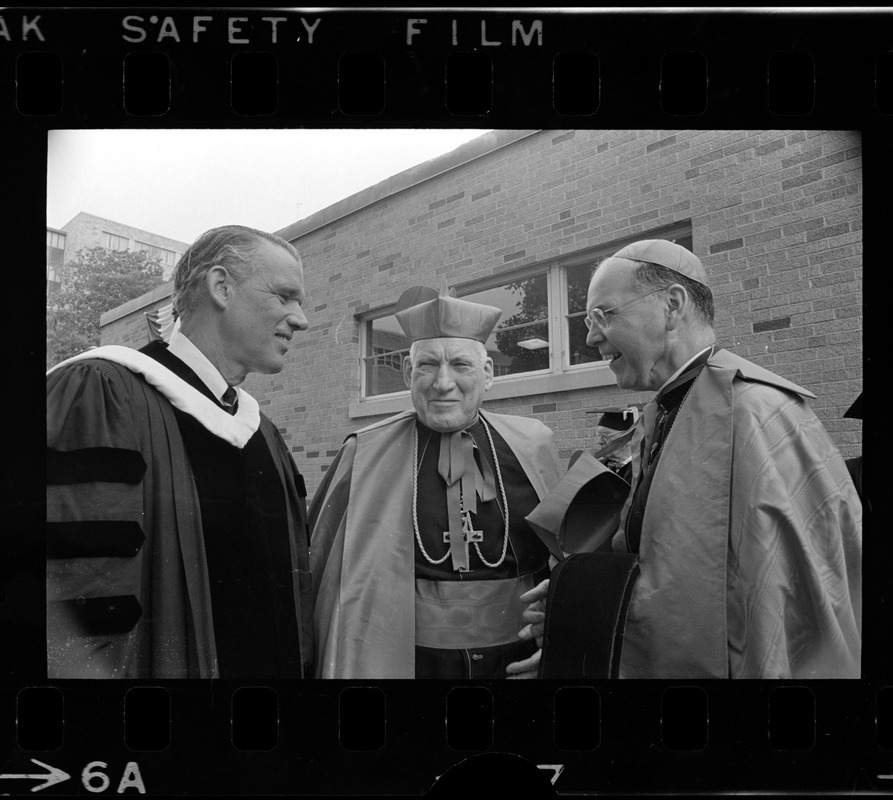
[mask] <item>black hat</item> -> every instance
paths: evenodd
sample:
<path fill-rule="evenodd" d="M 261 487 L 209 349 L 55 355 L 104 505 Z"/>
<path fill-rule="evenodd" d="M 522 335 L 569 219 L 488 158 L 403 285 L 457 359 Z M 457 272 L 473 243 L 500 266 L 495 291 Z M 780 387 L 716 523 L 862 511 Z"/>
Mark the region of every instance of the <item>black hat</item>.
<path fill-rule="evenodd" d="M 601 414 L 598 424 L 601 427 L 608 428 L 613 430 L 624 431 L 635 425 L 640 411 L 639 406 L 629 406 L 625 407 L 614 407 L 595 409 L 586 413 L 597 413 Z"/>

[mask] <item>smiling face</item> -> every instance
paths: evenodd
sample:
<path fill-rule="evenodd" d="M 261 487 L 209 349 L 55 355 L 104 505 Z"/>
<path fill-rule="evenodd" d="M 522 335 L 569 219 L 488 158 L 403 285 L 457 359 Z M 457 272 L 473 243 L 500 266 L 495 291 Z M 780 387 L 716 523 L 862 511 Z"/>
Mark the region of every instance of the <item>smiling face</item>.
<path fill-rule="evenodd" d="M 486 390 L 492 385 L 493 371 L 493 360 L 482 355 L 480 343 L 474 340 L 461 338 L 420 339 L 415 345 L 414 358 L 406 357 L 403 364 L 405 382 L 410 391 L 413 404 L 420 421 L 434 431 L 447 432 L 463 429 L 474 421 Z"/>
<path fill-rule="evenodd" d="M 624 389 L 643 390 L 657 390 L 673 373 L 668 346 L 665 292 L 656 292 L 616 312 L 606 314 L 607 324 L 603 332 L 597 325 L 592 325 L 587 336 L 587 344 L 598 349 L 617 379 L 618 386 Z M 632 279 L 636 264 L 624 258 L 611 258 L 597 269 L 590 284 L 587 300 L 587 313 L 596 307 L 606 310 L 628 303 L 645 293 Z"/>
<path fill-rule="evenodd" d="M 306 330 L 308 323 L 303 311 L 304 292 L 302 264 L 285 249 L 265 239 L 259 244 L 253 258 L 255 272 L 242 282 L 232 286 L 232 295 L 219 331 L 221 349 L 229 365 L 231 374 L 243 376 L 250 372 L 277 373 L 283 369 L 290 342 L 296 331 Z"/>

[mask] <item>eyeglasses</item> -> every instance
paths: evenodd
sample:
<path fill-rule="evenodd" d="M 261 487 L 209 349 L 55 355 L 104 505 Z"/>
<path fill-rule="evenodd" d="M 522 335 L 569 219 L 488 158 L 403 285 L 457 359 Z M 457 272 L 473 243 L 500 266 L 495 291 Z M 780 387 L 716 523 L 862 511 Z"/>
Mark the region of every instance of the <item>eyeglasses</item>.
<path fill-rule="evenodd" d="M 620 309 L 633 304 L 644 298 L 670 287 L 664 286 L 647 293 L 639 296 L 625 303 L 606 309 L 595 308 L 588 312 L 584 320 L 587 329 L 591 329 L 594 324 L 600 331 L 604 331 L 608 323 L 606 314 L 616 314 Z"/>
<path fill-rule="evenodd" d="M 621 430 L 605 429 L 597 427 L 593 434 L 593 438 L 594 438 L 598 447 L 603 447 L 619 439 L 627 434 L 628 430 Z"/>

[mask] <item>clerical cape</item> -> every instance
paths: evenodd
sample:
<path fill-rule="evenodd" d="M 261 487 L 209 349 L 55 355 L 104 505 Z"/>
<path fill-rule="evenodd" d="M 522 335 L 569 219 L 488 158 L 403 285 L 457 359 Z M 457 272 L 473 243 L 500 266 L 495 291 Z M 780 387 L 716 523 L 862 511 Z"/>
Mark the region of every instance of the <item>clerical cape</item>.
<path fill-rule="evenodd" d="M 623 643 L 620 677 L 688 679 L 719 678 L 859 678 L 861 637 L 861 505 L 844 462 L 818 418 L 803 399 L 811 393 L 728 351 L 718 350 L 698 376 L 665 441 L 647 500 L 639 552 L 640 571 L 631 599 Z M 640 443 L 646 434 L 647 407 L 632 444 L 635 475 L 639 472 Z M 629 497 L 613 549 L 626 550 L 623 527 L 633 497 Z"/>
<path fill-rule="evenodd" d="M 311 548 L 317 664 L 316 677 L 345 678 L 415 678 L 415 543 L 412 520 L 413 433 L 417 414 L 410 410 L 363 429 L 348 437 L 314 497 L 310 508 Z M 484 420 L 509 444 L 540 499 L 560 480 L 560 470 L 550 431 L 540 421 L 520 417 L 480 412 Z"/>

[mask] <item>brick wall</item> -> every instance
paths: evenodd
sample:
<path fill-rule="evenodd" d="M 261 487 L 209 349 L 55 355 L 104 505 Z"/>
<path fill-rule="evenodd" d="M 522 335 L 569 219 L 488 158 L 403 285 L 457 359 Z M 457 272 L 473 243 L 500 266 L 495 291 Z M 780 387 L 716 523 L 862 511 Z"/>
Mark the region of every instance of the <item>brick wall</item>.
<path fill-rule="evenodd" d="M 100 321 L 101 328 L 100 343 L 104 345 L 121 345 L 139 348 L 149 342 L 149 330 L 145 314 L 170 304 L 173 282 L 168 282 L 147 293 L 103 314 Z"/>
<path fill-rule="evenodd" d="M 410 285 L 467 282 L 690 220 L 694 247 L 707 269 L 717 306 L 718 343 L 808 388 L 818 397 L 811 403 L 845 456 L 861 453 L 861 422 L 841 418 L 862 387 L 861 151 L 859 133 L 828 131 L 538 131 L 528 136 L 499 131 L 494 141 L 508 143 L 447 171 L 388 194 L 350 213 L 350 202 L 339 203 L 339 215 L 321 213 L 282 232 L 299 248 L 305 264 L 310 330 L 294 339 L 290 364 L 277 376 L 251 376 L 246 384 L 282 431 L 312 493 L 345 435 L 379 418 L 350 419 L 349 404 L 357 399 L 359 375 L 359 327 L 356 314 L 391 303 Z M 590 435 L 597 419 L 591 408 L 644 400 L 649 396 L 608 386 L 488 401 L 485 409 L 538 417 L 554 429 L 562 456 L 594 446 Z M 127 338 L 110 329 L 108 337 Z M 109 328 L 128 324 L 121 318 Z"/>

